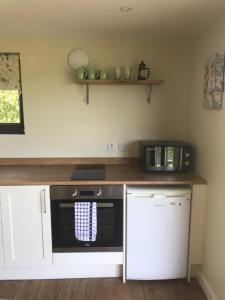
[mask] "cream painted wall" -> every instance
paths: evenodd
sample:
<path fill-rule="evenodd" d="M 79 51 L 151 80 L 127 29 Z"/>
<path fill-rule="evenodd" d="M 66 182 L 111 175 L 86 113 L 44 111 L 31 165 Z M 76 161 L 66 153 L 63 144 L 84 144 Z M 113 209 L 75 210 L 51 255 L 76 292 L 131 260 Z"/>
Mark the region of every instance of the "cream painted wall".
<path fill-rule="evenodd" d="M 207 29 L 193 44 L 192 55 L 192 61 L 190 75 L 190 87 L 188 111 L 188 136 L 190 141 L 196 145 L 197 149 L 197 172 L 208 180 L 208 193 L 206 215 L 206 226 L 205 230 L 203 262 L 201 272 L 212 289 L 220 300 L 225 300 L 225 205 L 225 107 L 220 111 L 203 110 L 202 106 L 203 92 L 203 85 L 204 63 L 207 57 L 212 54 L 221 49 L 225 49 L 225 21 L 221 21 L 212 27 Z"/>
<path fill-rule="evenodd" d="M 0 157 L 47 157 L 106 156 L 137 156 L 137 140 L 152 138 L 165 138 L 184 139 L 186 127 L 186 109 L 189 50 L 188 46 L 183 43 L 152 41 L 137 39 L 98 37 L 87 37 L 72 36 L 70 37 L 44 37 L 29 39 L 16 38 L 6 39 L 1 39 L 0 51 L 19 51 L 21 55 L 22 76 L 25 122 L 25 135 L 0 135 Z M 151 105 L 147 105 L 145 88 L 133 86 L 90 86 L 90 106 L 86 105 L 83 100 L 84 96 L 82 87 L 73 83 L 73 75 L 67 65 L 67 56 L 70 50 L 77 47 L 85 49 L 90 54 L 91 64 L 97 67 L 111 67 L 119 65 L 137 65 L 141 59 L 153 67 L 152 78 L 165 79 L 165 85 L 153 88 Z M 127 153 L 107 153 L 106 144 L 111 142 L 122 143 L 129 146 Z"/>

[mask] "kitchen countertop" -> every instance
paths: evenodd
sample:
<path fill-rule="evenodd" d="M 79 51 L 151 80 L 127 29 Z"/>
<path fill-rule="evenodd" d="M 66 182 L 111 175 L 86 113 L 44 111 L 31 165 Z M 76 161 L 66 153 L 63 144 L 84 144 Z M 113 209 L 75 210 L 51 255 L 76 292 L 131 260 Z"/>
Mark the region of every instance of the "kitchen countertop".
<path fill-rule="evenodd" d="M 143 172 L 137 164 L 106 164 L 106 173 L 105 180 L 69 180 L 76 165 L 69 165 L 0 165 L 0 186 L 9 185 L 86 185 L 88 184 L 93 185 L 102 184 L 100 185 L 111 184 L 126 184 L 149 185 L 181 185 L 206 184 L 206 180 L 193 173 L 169 173 Z"/>

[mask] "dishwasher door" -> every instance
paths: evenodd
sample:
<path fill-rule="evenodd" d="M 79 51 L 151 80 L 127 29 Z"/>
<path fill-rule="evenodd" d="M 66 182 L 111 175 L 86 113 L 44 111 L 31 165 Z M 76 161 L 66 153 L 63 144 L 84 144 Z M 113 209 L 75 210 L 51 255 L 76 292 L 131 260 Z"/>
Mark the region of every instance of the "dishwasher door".
<path fill-rule="evenodd" d="M 185 189 L 184 188 L 176 190 L 172 189 L 168 192 L 168 188 L 156 190 L 136 188 L 129 191 L 128 187 L 127 204 L 127 250 L 126 279 L 147 279 L 151 280 L 183 278 L 187 276 L 188 249 L 189 237 L 189 224 L 190 210 L 191 192 L 189 188 Z"/>

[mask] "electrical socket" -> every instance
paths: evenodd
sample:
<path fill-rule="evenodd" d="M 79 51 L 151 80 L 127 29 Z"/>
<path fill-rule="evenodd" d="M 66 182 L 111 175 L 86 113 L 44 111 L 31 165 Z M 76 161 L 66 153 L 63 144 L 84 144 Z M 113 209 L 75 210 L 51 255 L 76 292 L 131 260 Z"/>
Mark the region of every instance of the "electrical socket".
<path fill-rule="evenodd" d="M 108 143 L 107 146 L 107 152 L 118 152 L 119 150 L 119 144 L 117 143 Z"/>

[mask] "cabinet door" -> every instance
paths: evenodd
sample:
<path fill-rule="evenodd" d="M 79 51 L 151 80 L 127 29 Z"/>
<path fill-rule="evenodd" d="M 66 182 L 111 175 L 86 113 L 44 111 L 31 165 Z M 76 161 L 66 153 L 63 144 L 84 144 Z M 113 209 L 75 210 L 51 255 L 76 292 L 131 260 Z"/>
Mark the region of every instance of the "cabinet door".
<path fill-rule="evenodd" d="M 3 267 L 4 265 L 4 257 L 3 242 L 3 238 L 2 225 L 1 210 L 1 197 L 0 199 L 0 267 Z"/>
<path fill-rule="evenodd" d="M 4 267 L 4 256 L 3 243 L 0 242 L 0 267 Z"/>
<path fill-rule="evenodd" d="M 3 239 L 5 258 L 5 267 L 16 267 L 37 266 L 48 265 L 52 264 L 51 228 L 50 215 L 50 205 L 49 186 L 13 186 L 11 187 L 1 187 L 1 194 L 2 219 L 3 231 Z"/>

